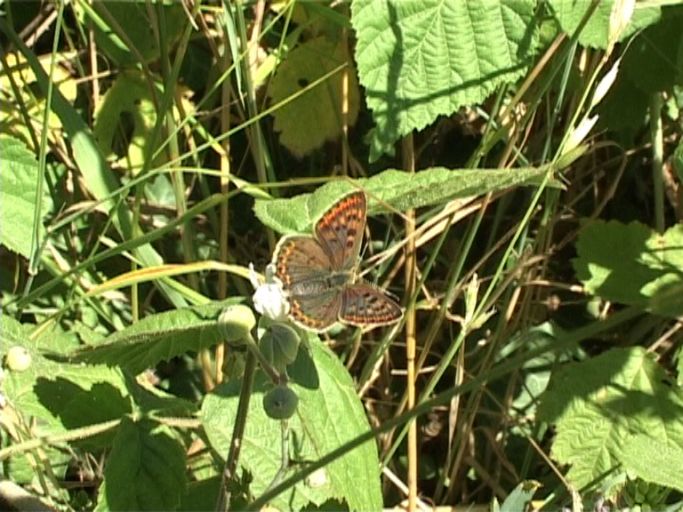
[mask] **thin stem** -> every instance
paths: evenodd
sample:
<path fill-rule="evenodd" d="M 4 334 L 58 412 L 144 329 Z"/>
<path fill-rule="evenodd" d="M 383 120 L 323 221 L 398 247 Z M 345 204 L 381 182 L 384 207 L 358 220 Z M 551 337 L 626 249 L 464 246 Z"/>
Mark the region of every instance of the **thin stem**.
<path fill-rule="evenodd" d="M 229 511 L 231 492 L 228 488 L 228 484 L 235 475 L 242 444 L 242 439 L 244 434 L 256 367 L 256 358 L 252 351 L 248 351 L 246 355 L 245 368 L 233 432 L 224 470 L 222 476 L 222 480 L 216 507 L 217 512 Z"/>
<path fill-rule="evenodd" d="M 227 263 L 229 251 L 228 246 L 229 206 L 228 197 L 225 201 L 220 204 L 219 251 L 220 262 Z M 220 156 L 220 183 L 221 193 L 227 194 L 231 178 L 230 145 L 230 138 L 225 138 L 221 144 L 222 152 Z M 229 80 L 224 80 L 221 87 L 221 98 L 223 107 L 221 111 L 220 119 L 222 132 L 229 132 L 231 124 L 230 110 L 231 98 L 231 88 Z M 220 383 L 224 379 L 223 368 L 226 347 L 224 342 L 215 347 L 215 368 L 216 382 Z M 218 289 L 218 296 L 221 300 L 227 296 L 227 275 L 219 272 Z M 232 61 L 231 54 L 227 46 L 223 49 L 222 65 L 225 73 L 231 67 Z"/>
<path fill-rule="evenodd" d="M 26 292 L 28 292 L 32 283 L 33 277 L 37 272 L 37 268 L 41 246 L 40 235 L 40 227 L 42 223 L 43 185 L 45 177 L 47 155 L 48 119 L 51 112 L 55 70 L 63 18 L 64 2 L 59 2 L 59 7 L 57 15 L 57 21 L 50 61 L 49 79 L 47 85 L 46 101 L 42 124 L 39 153 L 39 172 L 37 173 L 36 196 L 32 229 L 31 240 L 30 260 L 28 272 L 29 276 L 26 286 Z"/>
<path fill-rule="evenodd" d="M 120 419 L 109 421 L 76 429 L 71 430 L 65 433 L 37 437 L 27 441 L 11 445 L 0 450 L 0 461 L 4 460 L 12 456 L 44 446 L 50 446 L 63 443 L 85 439 L 101 433 L 109 431 L 117 427 L 120 423 Z"/>
<path fill-rule="evenodd" d="M 270 484 L 268 485 L 267 489 L 270 489 L 278 485 L 283 479 L 289 467 L 289 440 L 290 432 L 288 419 L 280 421 L 281 431 L 281 458 L 280 467 Z"/>
<path fill-rule="evenodd" d="M 247 40 L 246 25 L 243 10 L 243 0 L 235 0 L 235 20 L 241 47 L 248 50 L 246 59 L 242 58 L 240 62 L 246 90 L 246 105 L 250 119 L 258 119 L 259 115 L 252 75 L 252 67 L 256 61 L 255 56 L 257 50 L 258 36 L 261 28 L 265 5 L 264 0 L 258 0 L 254 6 L 255 19 L 252 24 L 253 31 L 251 41 Z M 274 181 L 275 177 L 269 162 L 264 139 L 260 124 L 257 120 L 247 128 L 257 176 L 260 183 L 268 183 Z M 275 238 L 272 230 L 266 230 L 270 247 L 275 248 Z"/>
<path fill-rule="evenodd" d="M 411 307 L 406 311 L 405 328 L 406 338 L 407 392 L 407 404 L 408 410 L 413 409 L 415 405 L 415 384 L 416 378 L 415 365 L 416 343 L 416 325 L 415 308 Z M 405 297 L 414 297 L 416 284 L 416 275 L 415 216 L 415 212 L 413 208 L 405 213 L 405 225 L 407 242 L 405 248 Z M 408 425 L 408 511 L 412 512 L 416 509 L 418 472 L 417 465 L 418 448 L 417 443 L 417 424 L 414 419 Z M 415 157 L 412 133 L 403 139 L 403 168 L 410 173 L 415 173 Z"/>

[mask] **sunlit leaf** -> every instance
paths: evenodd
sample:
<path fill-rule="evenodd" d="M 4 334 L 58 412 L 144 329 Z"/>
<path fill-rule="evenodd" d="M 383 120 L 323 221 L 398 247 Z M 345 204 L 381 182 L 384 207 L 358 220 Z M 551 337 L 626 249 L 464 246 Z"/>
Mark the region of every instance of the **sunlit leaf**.
<path fill-rule="evenodd" d="M 419 130 L 432 123 L 441 115 L 450 115 L 463 106 L 480 103 L 502 84 L 509 83 L 524 75 L 532 61 L 537 37 L 534 20 L 535 1 L 527 0 L 492 0 L 483 2 L 428 0 L 403 0 L 399 2 L 381 2 L 373 0 L 359 0 L 352 3 L 352 23 L 357 35 L 356 56 L 361 84 L 365 87 L 366 103 L 372 111 L 376 126 L 371 135 L 370 159 L 374 160 L 385 152 L 392 152 L 392 143 L 414 130 Z"/>
<path fill-rule="evenodd" d="M 281 233 L 300 232 L 310 232 L 312 224 L 331 204 L 343 194 L 359 188 L 366 191 L 369 199 L 369 214 L 391 211 L 387 207 L 397 211 L 439 204 L 451 199 L 480 195 L 518 185 L 538 183 L 550 171 L 549 166 L 540 168 L 498 169 L 467 169 L 453 170 L 442 168 L 425 169 L 413 174 L 396 170 L 387 170 L 367 179 L 360 179 L 353 182 L 341 180 L 329 183 L 318 189 L 312 194 L 306 194 L 287 199 L 265 200 L 257 199 L 255 206 L 256 215 L 265 224 Z"/>
<path fill-rule="evenodd" d="M 279 67 L 268 90 L 271 102 L 278 103 L 291 97 L 336 68 L 345 63 L 347 67 L 299 96 L 293 98 L 273 113 L 275 130 L 280 133 L 280 142 L 297 156 L 302 156 L 321 146 L 324 142 L 338 138 L 342 134 L 343 124 L 342 120 L 343 78 L 345 72 L 348 77 L 348 94 L 346 98 L 348 111 L 347 124 L 353 125 L 358 115 L 359 103 L 358 86 L 355 71 L 349 57 L 345 56 L 343 43 L 341 39 L 336 43 L 324 37 L 319 37 L 301 44 L 291 51 Z"/>
<path fill-rule="evenodd" d="M 4 245 L 11 250 L 27 258 L 31 257 L 32 232 L 31 227 L 34 222 L 34 216 L 36 208 L 41 208 L 41 215 L 38 221 L 38 238 L 35 244 L 40 244 L 45 235 L 45 229 L 41 219 L 48 213 L 43 208 L 45 201 L 41 202 L 37 196 L 38 190 L 39 166 L 35 156 L 27 150 L 24 144 L 15 139 L 2 136 L 0 140 L 0 152 L 3 162 L 0 174 L 0 243 Z"/>
<path fill-rule="evenodd" d="M 679 449 L 683 448 L 683 424 L 679 421 L 683 410 L 683 391 L 669 382 L 664 371 L 649 353 L 638 347 L 623 349 L 613 349 L 584 362 L 568 365 L 553 374 L 549 388 L 543 396 L 538 410 L 540 419 L 556 425 L 557 432 L 552 450 L 553 456 L 563 464 L 571 464 L 567 477 L 577 489 L 611 473 L 623 471 L 624 455 L 640 449 L 634 443 L 646 443 L 664 439 Z"/>
<path fill-rule="evenodd" d="M 615 221 L 595 221 L 582 228 L 576 245 L 578 257 L 572 261 L 577 275 L 588 291 L 605 299 L 631 305 L 637 305 L 660 315 L 677 317 L 683 313 L 683 230 L 683 226 L 677 225 L 660 234 L 639 223 L 622 224 Z"/>
<path fill-rule="evenodd" d="M 308 461 L 315 461 L 370 428 L 350 377 L 336 356 L 319 343 L 311 343 L 311 351 L 299 350 L 299 357 L 288 369 L 291 387 L 299 397 L 298 412 L 288 422 L 292 444 L 291 448 L 292 471 Z M 372 441 L 357 448 L 326 466 L 324 474 L 318 479 L 308 479 L 281 495 L 270 503 L 280 509 L 297 510 L 310 508 L 310 504 L 319 505 L 329 500 L 345 501 L 351 510 L 380 510 L 382 505 L 380 490 L 379 468 L 376 447 Z M 274 386 L 260 373 L 251 397 L 245 434 L 242 443 L 240 466 L 252 475 L 251 491 L 256 497 L 265 491 L 280 468 L 282 432 L 280 422 L 269 418 L 264 411 L 262 403 L 263 394 Z M 203 424 L 212 447 L 223 456 L 227 454 L 236 414 L 241 381 L 232 381 L 215 389 L 205 400 L 202 409 Z"/>

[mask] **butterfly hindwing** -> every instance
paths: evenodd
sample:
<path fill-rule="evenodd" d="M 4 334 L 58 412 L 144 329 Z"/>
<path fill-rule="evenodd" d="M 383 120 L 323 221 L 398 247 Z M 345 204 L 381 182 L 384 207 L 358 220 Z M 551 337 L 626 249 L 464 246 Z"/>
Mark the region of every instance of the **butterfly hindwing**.
<path fill-rule="evenodd" d="M 342 300 L 342 296 L 339 290 L 331 288 L 319 293 L 296 296 L 290 297 L 290 316 L 293 321 L 304 328 L 318 332 L 322 332 L 328 329 L 337 322 Z"/>
<path fill-rule="evenodd" d="M 381 325 L 393 323 L 400 319 L 403 313 L 399 305 L 387 296 L 379 289 L 367 283 L 357 283 L 345 287 L 342 296 L 342 301 L 339 319 L 345 323 L 362 326 L 373 325 Z"/>
<path fill-rule="evenodd" d="M 357 263 L 366 222 L 366 197 L 364 191 L 356 191 L 344 197 L 332 206 L 317 222 L 315 228 L 315 235 L 321 246 L 330 259 L 334 270 L 352 270 Z"/>

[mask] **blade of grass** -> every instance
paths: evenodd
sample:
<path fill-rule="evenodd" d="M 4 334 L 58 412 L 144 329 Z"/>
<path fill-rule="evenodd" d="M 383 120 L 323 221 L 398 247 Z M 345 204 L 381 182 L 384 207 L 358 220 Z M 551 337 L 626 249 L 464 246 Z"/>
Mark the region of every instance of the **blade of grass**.
<path fill-rule="evenodd" d="M 221 194 L 215 194 L 189 209 L 184 217 L 174 219 L 164 226 L 133 239 L 124 241 L 116 246 L 102 252 L 90 259 L 76 265 L 70 270 L 57 278 L 51 280 L 35 289 L 27 295 L 16 301 L 18 307 L 23 307 L 59 284 L 67 277 L 77 273 L 86 268 L 93 267 L 100 262 L 129 250 L 131 250 L 159 239 L 175 229 L 185 221 L 208 209 L 213 208 L 222 202 L 226 197 Z M 177 290 L 183 290 L 183 296 L 192 297 L 197 294 L 178 282 L 168 280 L 169 285 L 178 286 Z"/>

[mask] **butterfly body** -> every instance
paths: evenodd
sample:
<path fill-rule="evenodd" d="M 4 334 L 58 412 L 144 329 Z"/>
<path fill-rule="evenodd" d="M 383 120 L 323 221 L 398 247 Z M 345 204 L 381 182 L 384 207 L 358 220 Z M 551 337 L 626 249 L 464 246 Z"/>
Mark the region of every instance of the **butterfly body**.
<path fill-rule="evenodd" d="M 281 281 L 290 306 L 290 316 L 295 323 L 307 329 L 319 332 L 327 330 L 338 321 L 354 325 L 381 325 L 395 322 L 403 315 L 400 307 L 380 290 L 369 284 L 355 282 L 361 243 L 366 221 L 366 198 L 364 192 L 358 191 L 345 196 L 322 215 L 315 225 L 314 236 L 294 235 L 282 237 L 275 250 L 273 260 L 276 275 Z"/>
<path fill-rule="evenodd" d="M 321 276 L 294 283 L 289 290 L 289 295 L 293 297 L 303 297 L 321 294 L 331 290 L 341 290 L 346 285 L 352 283 L 352 277 L 351 273 L 345 272 L 332 273 L 327 276 Z"/>

